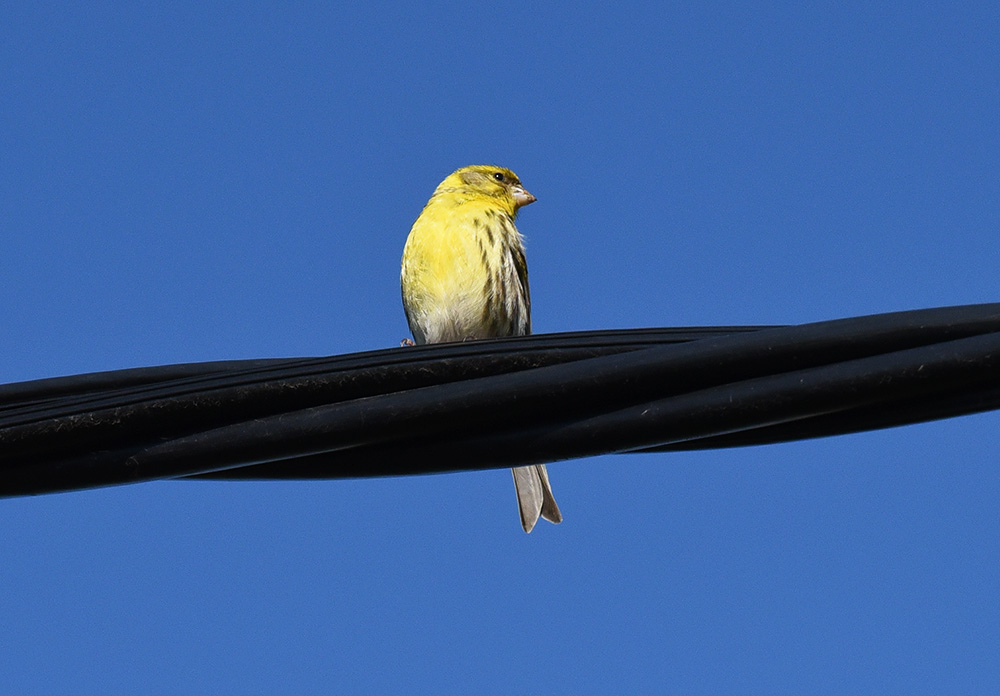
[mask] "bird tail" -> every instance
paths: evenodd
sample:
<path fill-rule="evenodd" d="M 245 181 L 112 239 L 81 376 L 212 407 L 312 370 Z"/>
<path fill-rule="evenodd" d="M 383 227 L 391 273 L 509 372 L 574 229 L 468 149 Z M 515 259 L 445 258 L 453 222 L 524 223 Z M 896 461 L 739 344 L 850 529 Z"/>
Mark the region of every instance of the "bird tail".
<path fill-rule="evenodd" d="M 552 492 L 545 464 L 531 465 L 512 469 L 522 526 L 526 532 L 531 532 L 540 516 L 553 523 L 558 523 L 562 522 L 562 516 Z"/>

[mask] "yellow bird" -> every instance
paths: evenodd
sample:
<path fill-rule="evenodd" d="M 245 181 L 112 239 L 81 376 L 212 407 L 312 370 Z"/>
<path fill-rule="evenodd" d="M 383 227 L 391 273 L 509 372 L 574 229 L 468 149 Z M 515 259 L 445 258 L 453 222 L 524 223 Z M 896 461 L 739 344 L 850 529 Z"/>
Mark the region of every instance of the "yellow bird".
<path fill-rule="evenodd" d="M 511 170 L 496 166 L 475 165 L 456 170 L 438 186 L 411 229 L 402 256 L 401 281 L 403 305 L 416 344 L 448 342 L 531 334 L 530 298 L 523 240 L 513 222 L 520 208 L 536 201 Z M 552 493 L 545 464 L 512 469 L 523 529 L 529 533 L 540 516 L 556 524 L 563 520 Z"/>

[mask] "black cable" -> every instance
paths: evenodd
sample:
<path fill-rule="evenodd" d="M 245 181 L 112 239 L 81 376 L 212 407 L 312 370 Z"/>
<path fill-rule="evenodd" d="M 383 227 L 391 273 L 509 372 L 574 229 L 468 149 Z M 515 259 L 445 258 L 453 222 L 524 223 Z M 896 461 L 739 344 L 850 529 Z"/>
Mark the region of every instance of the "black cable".
<path fill-rule="evenodd" d="M 585 332 L 397 349 L 327 358 L 244 361 L 147 368 L 0 386 L 0 495 L 15 495 L 189 475 L 219 478 L 325 478 L 390 475 L 509 466 L 617 451 L 655 451 L 762 444 L 918 422 L 1000 407 L 1000 304 L 901 312 L 790 327 L 732 327 Z"/>

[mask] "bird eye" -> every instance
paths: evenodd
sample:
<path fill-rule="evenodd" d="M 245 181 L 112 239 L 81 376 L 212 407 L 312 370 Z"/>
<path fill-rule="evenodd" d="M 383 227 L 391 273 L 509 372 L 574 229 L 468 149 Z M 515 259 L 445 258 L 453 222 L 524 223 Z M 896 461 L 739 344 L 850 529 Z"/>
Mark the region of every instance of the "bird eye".
<path fill-rule="evenodd" d="M 495 180 L 499 182 L 503 182 L 504 180 L 504 174 L 500 172 L 497 172 L 493 175 Z"/>

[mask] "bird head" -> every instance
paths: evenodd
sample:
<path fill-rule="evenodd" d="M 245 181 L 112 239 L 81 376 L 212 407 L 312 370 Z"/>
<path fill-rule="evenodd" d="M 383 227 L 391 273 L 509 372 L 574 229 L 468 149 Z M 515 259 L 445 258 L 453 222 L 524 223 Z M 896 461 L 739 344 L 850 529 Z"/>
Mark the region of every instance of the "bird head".
<path fill-rule="evenodd" d="M 475 196 L 488 196 L 496 199 L 513 214 L 521 207 L 536 201 L 536 197 L 526 190 L 514 172 L 503 167 L 488 165 L 473 165 L 456 170 L 440 184 L 436 192 L 458 192 Z"/>

